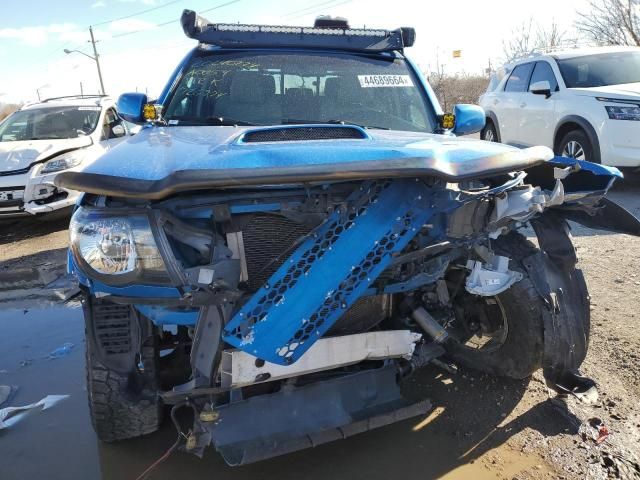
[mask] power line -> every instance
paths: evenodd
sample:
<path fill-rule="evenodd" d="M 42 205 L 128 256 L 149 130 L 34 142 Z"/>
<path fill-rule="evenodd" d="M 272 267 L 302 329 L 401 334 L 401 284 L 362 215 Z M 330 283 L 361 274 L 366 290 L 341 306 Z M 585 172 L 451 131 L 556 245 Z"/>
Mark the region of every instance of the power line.
<path fill-rule="evenodd" d="M 160 5 L 143 10 L 124 16 L 109 20 L 94 24 L 91 26 L 101 26 L 110 23 L 140 15 L 166 7 L 178 3 L 184 0 L 172 0 L 167 2 Z"/>
<path fill-rule="evenodd" d="M 200 11 L 201 14 L 205 13 L 224 7 L 232 4 L 237 3 L 242 0 L 235 0 L 222 4 L 218 5 L 208 9 Z"/>
<path fill-rule="evenodd" d="M 305 16 L 310 15 L 316 14 L 322 12 L 327 8 L 333 8 L 346 4 L 353 2 L 355 0 L 346 0 L 339 3 L 331 5 L 328 7 L 324 7 L 318 10 L 315 10 L 303 13 L 304 14 L 297 15 L 291 18 L 291 20 L 294 20 Z M 316 5 L 316 7 L 320 6 L 321 5 Z"/>
<path fill-rule="evenodd" d="M 152 25 L 147 28 L 131 31 L 125 32 L 111 36 L 110 39 L 114 39 L 150 30 L 150 29 L 162 27 L 174 24 L 181 19 L 173 19 L 168 21 Z M 231 1 L 221 4 L 199 12 L 201 14 L 209 12 L 218 9 L 240 2 L 242 0 L 231 0 Z"/>
<path fill-rule="evenodd" d="M 284 15 L 283 14 L 283 18 L 289 17 L 297 14 L 300 13 L 306 12 L 308 10 L 312 10 L 318 7 L 339 1 L 340 0 L 331 0 L 309 6 L 308 6 L 304 8 L 292 11 Z"/>
<path fill-rule="evenodd" d="M 62 56 L 63 48 L 68 48 L 71 43 L 69 42 L 64 43 L 60 49 L 60 46 L 54 48 L 54 49 L 43 55 L 39 56 L 34 60 L 31 61 L 35 64 L 41 63 L 42 61 L 50 59 L 52 57 L 57 56 L 55 57 Z M 75 46 L 68 49 L 71 50 L 75 50 L 79 49 L 85 45 L 83 44 L 79 44 Z"/>

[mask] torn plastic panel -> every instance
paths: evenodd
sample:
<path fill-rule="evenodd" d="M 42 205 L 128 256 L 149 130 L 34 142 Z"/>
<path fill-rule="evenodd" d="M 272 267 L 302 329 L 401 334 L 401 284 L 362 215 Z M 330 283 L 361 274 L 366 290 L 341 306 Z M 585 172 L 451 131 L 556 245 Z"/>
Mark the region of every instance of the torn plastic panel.
<path fill-rule="evenodd" d="M 520 281 L 523 277 L 521 273 L 509 270 L 509 258 L 502 256 L 492 255 L 488 262 L 469 260 L 466 266 L 470 271 L 466 281 L 465 287 L 468 292 L 476 295 L 485 296 L 494 296 L 503 292 L 512 286 L 515 282 Z"/>
<path fill-rule="evenodd" d="M 558 212 L 549 211 L 531 222 L 538 237 L 541 253 L 532 258 L 526 259 L 524 264 L 538 292 L 546 301 L 548 307 L 544 317 L 544 340 L 543 373 L 548 385 L 558 391 L 565 393 L 582 393 L 595 387 L 595 382 L 580 375 L 579 368 L 587 354 L 590 323 L 589 295 L 587 291 L 580 288 L 585 282 L 575 282 L 570 275 L 583 275 L 580 271 L 574 269 L 577 259 L 566 221 Z"/>
<path fill-rule="evenodd" d="M 571 220 L 590 228 L 599 229 L 618 233 L 622 233 L 636 236 L 640 236 L 640 221 L 630 212 L 620 205 L 608 198 L 605 197 L 600 199 L 596 205 L 592 206 L 589 210 L 562 208 L 563 215 L 566 219 Z"/>
<path fill-rule="evenodd" d="M 616 180 L 624 178 L 622 173 L 616 168 L 570 158 L 557 156 L 542 164 L 526 169 L 527 177 L 527 183 L 537 186 L 547 191 L 553 191 L 558 180 L 561 180 L 566 197 L 566 201 L 576 201 L 584 197 L 602 197 L 611 187 Z"/>

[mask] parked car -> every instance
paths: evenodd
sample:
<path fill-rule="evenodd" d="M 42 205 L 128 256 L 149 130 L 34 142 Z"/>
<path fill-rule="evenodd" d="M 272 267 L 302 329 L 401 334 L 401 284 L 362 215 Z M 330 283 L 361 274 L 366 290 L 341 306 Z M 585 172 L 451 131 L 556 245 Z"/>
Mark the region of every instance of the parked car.
<path fill-rule="evenodd" d="M 440 356 L 493 374 L 524 378 L 543 366 L 548 385 L 565 393 L 583 393 L 596 387 L 577 371 L 587 351 L 589 332 L 589 295 L 569 237 L 566 219 L 640 235 L 639 221 L 602 196 L 621 173 L 616 169 L 555 156 L 546 146 L 523 149 L 456 136 L 481 131 L 486 116 L 478 106 L 457 105 L 453 116 L 443 113 L 429 85 L 404 53 L 414 42 L 415 30 L 350 29 L 345 20 L 320 18 L 313 27 L 296 27 L 214 24 L 186 10 L 181 18 L 185 34 L 199 43 L 177 68 L 159 99 L 152 103 L 141 93 L 124 94 L 117 103 L 121 117 L 146 127 L 90 164 L 58 175 L 56 185 L 85 192 L 71 220 L 69 266 L 81 285 L 86 325 L 89 405 L 98 438 L 110 442 L 147 434 L 159 429 L 167 404 L 177 429 L 186 431 L 175 412 L 179 407 L 193 410 L 193 425 L 182 436 L 187 451 L 199 454 L 213 444 L 231 466 L 248 463 L 338 439 L 427 412 L 429 400 L 403 398 L 398 383 Z M 519 228 L 534 226 L 540 247 L 528 241 Z"/>
<path fill-rule="evenodd" d="M 121 141 L 128 133 L 127 127 L 116 111 L 114 101 L 108 97 L 101 96 L 55 98 L 28 105 L 13 113 L 0 124 L 0 218 L 43 214 L 56 211 L 69 214 L 80 193 L 55 186 L 54 179 L 60 172 L 79 168 L 92 162 L 99 156 Z"/>
<path fill-rule="evenodd" d="M 507 66 L 501 81 L 493 84 L 480 99 L 480 105 L 486 110 L 487 122 L 480 138 L 520 146 L 543 145 L 552 148 L 557 155 L 621 167 L 640 167 L 640 138 L 637 134 L 640 118 L 640 47 L 604 47 L 600 48 L 577 49 L 554 53 L 534 55 L 521 59 Z"/>

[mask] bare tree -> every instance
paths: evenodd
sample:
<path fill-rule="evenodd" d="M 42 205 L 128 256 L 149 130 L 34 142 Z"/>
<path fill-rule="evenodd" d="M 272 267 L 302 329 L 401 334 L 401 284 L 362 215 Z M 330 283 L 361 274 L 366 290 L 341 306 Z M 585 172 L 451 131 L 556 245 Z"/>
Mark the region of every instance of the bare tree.
<path fill-rule="evenodd" d="M 529 19 L 513 30 L 509 41 L 503 41 L 503 54 L 505 63 L 508 63 L 518 58 L 529 55 L 536 51 L 556 48 L 561 45 L 566 41 L 567 31 L 561 31 L 554 19 L 549 26 L 545 27 L 534 22 L 533 19 Z"/>
<path fill-rule="evenodd" d="M 640 0 L 589 0 L 589 12 L 578 12 L 579 19 L 576 23 L 577 29 L 599 45 L 617 45 L 640 46 Z"/>
<path fill-rule="evenodd" d="M 538 48 L 547 49 L 552 49 L 560 46 L 566 43 L 568 40 L 566 31 L 561 31 L 555 20 L 552 20 L 551 24 L 547 27 L 538 26 L 536 36 L 536 41 Z"/>
<path fill-rule="evenodd" d="M 0 123 L 5 118 L 15 111 L 19 109 L 22 105 L 12 104 L 4 104 L 0 103 Z"/>
<path fill-rule="evenodd" d="M 512 31 L 510 38 L 508 41 L 503 40 L 503 55 L 506 64 L 518 58 L 531 54 L 535 49 L 535 43 L 532 32 L 533 26 L 533 20 L 529 18 L 528 22 L 524 22 L 517 28 Z"/>
<path fill-rule="evenodd" d="M 431 72 L 428 79 L 444 111 L 450 111 L 455 104 L 466 103 L 477 104 L 481 94 L 485 92 L 489 81 L 489 77 L 465 74 L 446 75 L 442 72 Z"/>
<path fill-rule="evenodd" d="M 433 89 L 435 94 L 438 99 L 441 106 L 445 112 L 448 110 L 446 89 L 448 84 L 447 77 L 444 72 L 443 67 L 434 71 L 429 72 L 428 76 L 428 80 Z"/>

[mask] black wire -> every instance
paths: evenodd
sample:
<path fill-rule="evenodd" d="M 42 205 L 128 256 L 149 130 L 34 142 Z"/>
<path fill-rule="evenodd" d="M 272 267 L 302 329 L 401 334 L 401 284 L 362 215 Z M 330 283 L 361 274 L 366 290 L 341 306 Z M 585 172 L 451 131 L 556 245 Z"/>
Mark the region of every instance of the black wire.
<path fill-rule="evenodd" d="M 181 20 L 179 19 L 173 19 L 168 21 L 153 25 L 148 28 L 125 32 L 116 35 L 112 35 L 108 40 L 118 38 L 125 36 L 150 30 L 153 28 L 163 27 L 169 25 L 174 25 Z M 240 2 L 242 0 L 232 0 L 227 2 L 205 10 L 198 12 L 201 14 L 205 13 L 233 4 Z"/>
<path fill-rule="evenodd" d="M 314 10 L 308 11 L 304 13 L 291 17 L 291 21 L 308 15 L 312 15 L 323 12 L 328 8 L 333 8 L 346 4 L 353 2 L 355 0 L 344 0 L 342 2 L 330 5 L 329 6 Z M 316 7 L 320 5 L 321 4 L 317 5 L 316 6 Z"/>
<path fill-rule="evenodd" d="M 199 12 L 201 14 L 209 12 L 223 7 L 240 1 L 242 0 L 234 0 L 229 2 L 212 7 L 208 9 L 203 10 Z"/>
<path fill-rule="evenodd" d="M 125 19 L 144 14 L 153 11 L 175 4 L 184 0 L 172 0 L 157 6 L 140 11 L 124 16 L 109 20 L 98 23 L 92 24 L 92 26 L 99 26 Z"/>
<path fill-rule="evenodd" d="M 320 7 L 336 2 L 341 1 L 339 0 L 331 0 L 327 1 L 308 6 L 304 8 L 295 10 L 281 16 L 283 17 L 287 17 L 295 15 L 301 13 L 303 13 L 309 10 L 313 10 L 319 7 Z M 331 7 L 326 7 L 329 8 Z"/>

